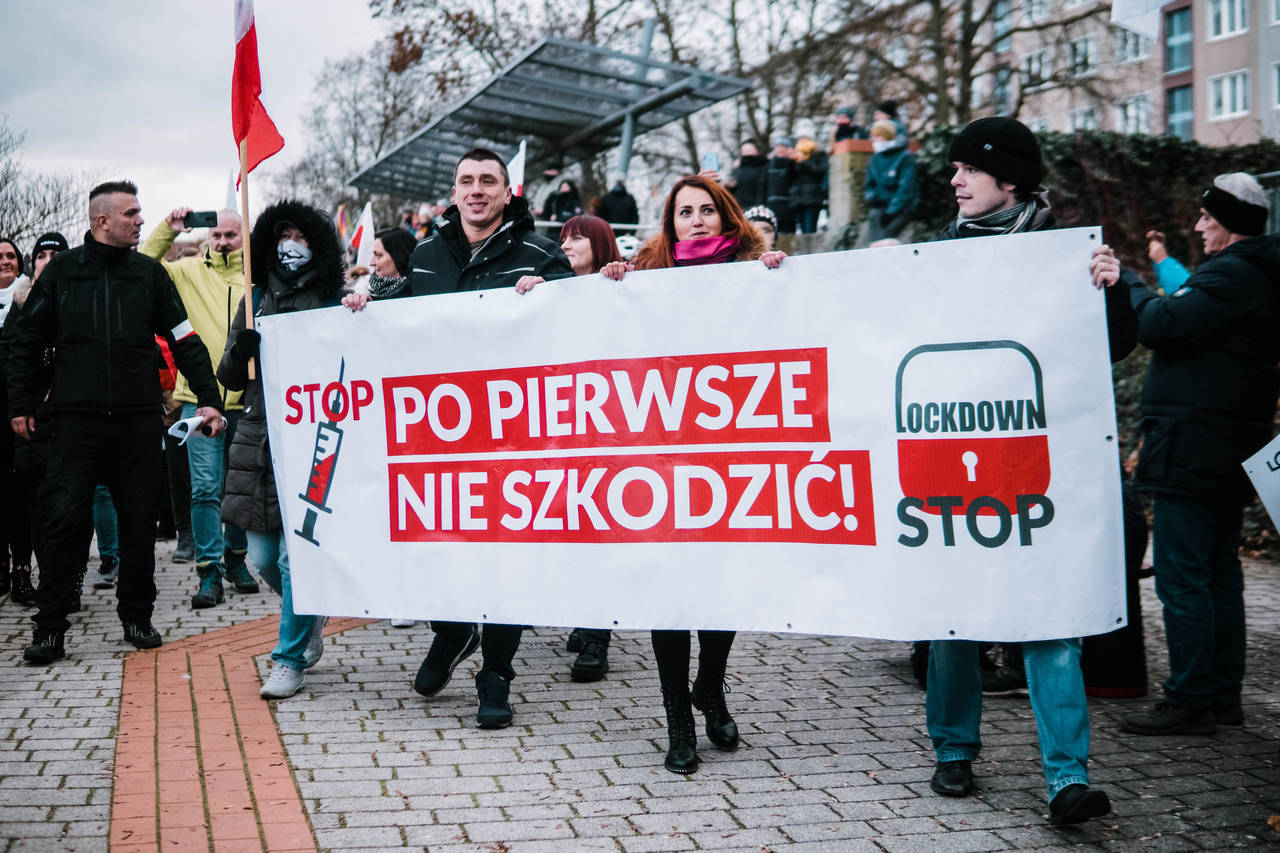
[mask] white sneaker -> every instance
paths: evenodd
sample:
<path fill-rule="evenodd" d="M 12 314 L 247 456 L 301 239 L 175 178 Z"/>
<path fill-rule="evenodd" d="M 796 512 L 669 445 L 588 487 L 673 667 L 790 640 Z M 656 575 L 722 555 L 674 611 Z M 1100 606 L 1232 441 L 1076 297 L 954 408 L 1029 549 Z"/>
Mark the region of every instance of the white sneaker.
<path fill-rule="evenodd" d="M 327 616 L 314 616 L 309 641 L 303 655 L 304 663 L 304 669 L 309 669 L 317 665 L 323 655 L 324 647 L 324 641 L 323 630 L 327 621 Z"/>
<path fill-rule="evenodd" d="M 288 698 L 296 694 L 303 685 L 304 676 L 302 672 L 279 662 L 275 662 L 272 669 L 262 687 L 260 691 L 260 697 L 264 699 L 279 699 Z"/>
<path fill-rule="evenodd" d="M 390 625 L 395 628 L 406 628 L 413 627 L 417 624 L 417 620 L 405 619 L 390 619 Z"/>

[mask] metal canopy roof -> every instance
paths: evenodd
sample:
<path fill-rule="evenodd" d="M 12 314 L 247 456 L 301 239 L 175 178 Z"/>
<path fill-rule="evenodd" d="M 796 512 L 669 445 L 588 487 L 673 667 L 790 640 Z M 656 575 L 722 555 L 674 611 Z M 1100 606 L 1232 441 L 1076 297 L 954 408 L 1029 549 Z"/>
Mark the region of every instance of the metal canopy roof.
<path fill-rule="evenodd" d="M 619 145 L 628 113 L 634 117 L 634 133 L 647 132 L 747 90 L 749 81 L 568 40 L 547 38 L 438 118 L 352 178 L 350 184 L 369 191 L 421 199 L 440 196 L 452 185 L 453 169 L 460 155 L 474 146 L 488 147 L 510 160 L 522 139 L 527 141 L 527 174 L 535 174 L 539 163 L 582 160 Z"/>

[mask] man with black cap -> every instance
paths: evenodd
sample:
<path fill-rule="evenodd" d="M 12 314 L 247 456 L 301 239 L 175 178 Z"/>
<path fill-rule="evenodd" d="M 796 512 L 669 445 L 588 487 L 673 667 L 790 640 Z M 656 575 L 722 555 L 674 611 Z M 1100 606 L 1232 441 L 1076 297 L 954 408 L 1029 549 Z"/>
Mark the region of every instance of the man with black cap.
<path fill-rule="evenodd" d="M 1005 235 L 1055 228 L 1042 178 L 1043 168 L 1038 140 L 1026 126 L 1011 118 L 993 117 L 978 120 L 965 127 L 951 143 L 949 156 L 956 171 L 952 179 L 959 215 L 942 230 L 941 239 Z M 1087 767 L 1090 734 L 1087 704 L 1080 662 L 1081 642 L 1075 637 L 1021 643 L 1031 703 L 1036 719 L 1053 824 L 1073 824 L 1109 813 L 1110 803 L 1107 793 L 1089 786 Z M 930 787 L 943 796 L 965 796 L 975 788 L 971 764 L 981 750 L 982 684 L 979 667 L 979 643 L 968 640 L 937 640 L 931 644 L 928 668 L 926 709 L 927 725 L 938 763 Z M 1134 346 L 1133 315 L 1123 288 L 1108 287 L 1105 294 L 1112 361 L 1123 358 Z"/>
<path fill-rule="evenodd" d="M 1170 673 L 1163 685 L 1165 698 L 1148 711 L 1125 716 L 1122 728 L 1136 734 L 1212 734 L 1218 725 L 1243 725 L 1241 693 L 1246 647 L 1242 570 L 1238 555 L 1243 506 L 1254 493 L 1240 464 L 1269 441 L 1280 387 L 1280 335 L 1280 235 L 1264 236 L 1269 207 L 1267 193 L 1245 172 L 1219 175 L 1203 195 L 1197 225 L 1208 259 L 1175 291 L 1161 297 L 1138 281 L 1129 285 L 1141 342 L 1153 351 L 1142 396 L 1143 440 L 1136 474 L 1140 487 L 1154 494 L 1154 562 L 1157 594 L 1163 604 Z M 1092 267 L 1095 281 L 1110 282 L 1120 267 L 1110 247 L 1096 249 Z"/>

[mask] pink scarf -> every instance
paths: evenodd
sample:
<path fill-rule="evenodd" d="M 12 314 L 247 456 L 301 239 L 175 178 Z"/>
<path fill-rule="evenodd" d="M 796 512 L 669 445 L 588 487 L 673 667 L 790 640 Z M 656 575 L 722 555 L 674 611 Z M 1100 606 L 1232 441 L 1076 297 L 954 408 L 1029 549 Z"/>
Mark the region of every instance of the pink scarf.
<path fill-rule="evenodd" d="M 715 236 L 678 241 L 673 248 L 673 256 L 677 266 L 714 264 L 733 260 L 739 248 L 739 239 L 725 236 Z"/>

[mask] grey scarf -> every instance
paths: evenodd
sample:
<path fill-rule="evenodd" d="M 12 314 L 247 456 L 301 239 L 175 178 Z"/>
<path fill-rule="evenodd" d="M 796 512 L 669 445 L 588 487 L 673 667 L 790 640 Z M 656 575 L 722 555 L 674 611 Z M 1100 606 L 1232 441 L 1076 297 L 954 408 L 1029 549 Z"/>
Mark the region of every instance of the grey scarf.
<path fill-rule="evenodd" d="M 955 228 L 957 236 L 965 237 L 1013 234 L 1036 229 L 1049 215 L 1048 191 L 1041 188 L 1032 198 L 1022 203 L 975 218 L 957 217 Z"/>

